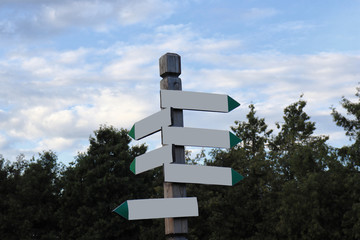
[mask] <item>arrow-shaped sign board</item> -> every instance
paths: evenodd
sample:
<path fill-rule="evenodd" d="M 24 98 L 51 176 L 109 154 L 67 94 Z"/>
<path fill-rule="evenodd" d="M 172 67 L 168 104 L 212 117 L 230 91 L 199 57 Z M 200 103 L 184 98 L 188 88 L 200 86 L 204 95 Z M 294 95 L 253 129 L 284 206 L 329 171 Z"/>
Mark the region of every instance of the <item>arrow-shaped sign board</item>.
<path fill-rule="evenodd" d="M 162 110 L 139 121 L 134 124 L 129 133 L 129 134 L 133 139 L 138 140 L 147 136 L 160 130 L 162 126 L 169 126 L 172 124 L 171 121 L 171 110 L 170 108 L 166 108 Z"/>
<path fill-rule="evenodd" d="M 241 140 L 236 136 L 232 133 L 228 131 L 219 130 L 203 129 L 194 128 L 176 127 L 162 127 L 162 138 L 163 144 L 171 144 L 185 146 L 215 147 L 224 148 L 231 148 L 238 144 Z"/>
<path fill-rule="evenodd" d="M 135 158 L 131 164 L 130 166 L 130 170 L 135 174 L 136 174 L 161 166 L 165 163 L 169 163 L 173 161 L 172 146 L 173 145 L 166 145 L 162 147 L 146 153 Z"/>
<path fill-rule="evenodd" d="M 195 110 L 203 111 L 220 112 L 229 112 L 239 106 L 240 104 L 232 98 L 227 95 L 223 94 L 216 94 L 196 92 L 183 91 L 165 90 L 161 90 L 160 93 L 161 104 L 161 108 L 168 108 L 170 107 L 178 109 Z"/>
<path fill-rule="evenodd" d="M 151 219 L 162 218 L 168 218 L 189 217 L 193 217 L 198 216 L 198 205 L 196 197 L 189 197 L 185 198 L 172 198 L 150 199 L 128 200 L 123 203 L 112 211 L 120 215 L 129 220 Z"/>
<path fill-rule="evenodd" d="M 164 181 L 167 182 L 188 183 L 203 184 L 219 185 L 232 186 L 234 185 L 243 179 L 243 176 L 231 168 L 223 167 L 206 166 L 198 165 L 172 164 L 164 164 L 164 174 L 165 178 Z"/>

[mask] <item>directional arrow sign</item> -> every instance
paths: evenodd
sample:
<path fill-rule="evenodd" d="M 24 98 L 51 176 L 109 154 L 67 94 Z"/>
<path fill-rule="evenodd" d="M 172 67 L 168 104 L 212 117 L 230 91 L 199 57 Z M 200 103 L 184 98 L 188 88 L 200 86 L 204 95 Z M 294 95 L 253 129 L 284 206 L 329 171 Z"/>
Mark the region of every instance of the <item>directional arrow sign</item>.
<path fill-rule="evenodd" d="M 171 144 L 185 146 L 215 147 L 224 148 L 231 148 L 241 142 L 241 139 L 240 139 L 232 133 L 228 131 L 219 130 L 203 129 L 194 128 L 172 127 L 162 127 L 162 138 L 163 144 Z"/>
<path fill-rule="evenodd" d="M 136 174 L 155 168 L 163 165 L 163 163 L 169 163 L 173 161 L 172 149 L 172 145 L 166 145 L 162 147 L 139 156 L 134 159 L 130 166 L 130 170 L 135 174 Z"/>
<path fill-rule="evenodd" d="M 188 198 L 175 198 L 153 199 L 128 200 L 123 203 L 112 211 L 129 220 L 149 219 L 162 218 L 192 217 L 198 216 L 198 205 L 196 197 L 190 197 Z"/>
<path fill-rule="evenodd" d="M 160 130 L 162 126 L 167 126 L 171 125 L 171 113 L 170 108 L 166 108 L 146 118 L 135 123 L 131 129 L 129 133 L 129 134 L 133 139 L 138 140 L 147 136 Z"/>
<path fill-rule="evenodd" d="M 223 94 L 215 94 L 195 92 L 166 90 L 161 90 L 160 92 L 161 104 L 161 108 L 167 108 L 171 107 L 179 109 L 194 110 L 206 111 L 219 112 L 229 112 L 239 106 L 240 104 L 232 98 L 227 95 Z"/>
<path fill-rule="evenodd" d="M 223 185 L 228 186 L 232 186 L 243 179 L 243 176 L 234 170 L 230 168 L 224 167 L 219 167 L 196 165 L 174 164 L 164 164 L 164 168 L 165 182 L 191 183 L 200 184 Z"/>

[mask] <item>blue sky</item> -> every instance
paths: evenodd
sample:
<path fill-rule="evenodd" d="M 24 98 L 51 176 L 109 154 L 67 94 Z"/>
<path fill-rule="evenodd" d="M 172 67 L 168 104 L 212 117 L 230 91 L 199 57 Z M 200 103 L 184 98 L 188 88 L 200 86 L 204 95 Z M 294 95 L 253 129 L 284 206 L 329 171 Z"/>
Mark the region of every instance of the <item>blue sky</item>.
<path fill-rule="evenodd" d="M 316 134 L 330 135 L 329 143 L 338 146 L 349 143 L 343 131 L 332 122 L 330 106 L 338 107 L 342 96 L 353 99 L 360 79 L 360 30 L 360 0 L 326 1 L 264 1 L 248 0 L 238 1 L 192 0 L 176 1 L 154 0 L 115 1 L 67 0 L 0 0 L 0 154 L 13 161 L 21 152 L 28 158 L 41 151 L 51 149 L 57 153 L 61 161 L 67 163 L 73 160 L 77 153 L 86 151 L 90 134 L 102 124 L 106 124 L 129 129 L 133 123 L 159 110 L 159 87 L 158 58 L 166 52 L 173 52 L 181 54 L 183 90 L 229 94 L 241 103 L 240 107 L 228 114 L 185 112 L 185 126 L 221 129 L 227 129 L 237 120 L 244 121 L 250 103 L 254 103 L 259 117 L 264 117 L 270 128 L 275 128 L 275 122 L 282 122 L 283 108 L 298 100 L 302 93 L 308 104 L 305 110 L 317 124 Z M 160 135 L 156 134 L 140 142 L 149 144 L 150 149 L 160 146 Z"/>

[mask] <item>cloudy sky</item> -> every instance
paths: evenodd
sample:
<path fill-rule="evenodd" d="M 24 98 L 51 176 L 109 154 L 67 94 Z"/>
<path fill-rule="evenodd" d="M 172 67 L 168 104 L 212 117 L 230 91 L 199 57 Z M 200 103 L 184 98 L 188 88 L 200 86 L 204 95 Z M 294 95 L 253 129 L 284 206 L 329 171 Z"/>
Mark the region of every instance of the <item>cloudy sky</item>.
<path fill-rule="evenodd" d="M 316 134 L 329 135 L 332 146 L 349 144 L 344 132 L 332 122 L 330 106 L 338 107 L 342 96 L 353 99 L 360 79 L 360 0 L 305 0 L 299 1 L 277 0 L 234 0 L 230 1 L 218 0 L 104 0 L 100 1 L 84 0 L 0 0 L 0 153 L 7 159 L 14 160 L 21 152 L 30 158 L 39 151 L 52 149 L 63 163 L 74 161 L 76 154 L 87 149 L 89 136 L 102 124 L 130 129 L 133 123 L 159 110 L 159 78 L 158 58 L 167 52 L 173 52 L 181 54 L 183 90 L 229 94 L 241 103 L 240 107 L 228 114 L 185 112 L 185 126 L 224 129 L 229 129 L 235 120 L 244 121 L 250 103 L 254 103 L 259 117 L 264 117 L 270 128 L 275 128 L 275 122 L 281 122 L 284 107 L 298 100 L 302 93 L 308 104 L 305 110 L 317 124 Z M 149 144 L 150 149 L 160 145 L 160 135 L 156 134 L 142 141 Z"/>

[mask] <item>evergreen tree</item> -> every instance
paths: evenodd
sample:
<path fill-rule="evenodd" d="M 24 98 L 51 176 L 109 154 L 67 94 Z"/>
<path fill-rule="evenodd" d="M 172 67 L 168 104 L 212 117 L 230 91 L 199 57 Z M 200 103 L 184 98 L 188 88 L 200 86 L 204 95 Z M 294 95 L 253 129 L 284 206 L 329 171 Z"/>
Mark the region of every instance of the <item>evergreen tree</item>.
<path fill-rule="evenodd" d="M 355 96 L 358 97 L 358 102 L 352 102 L 343 96 L 341 104 L 346 111 L 348 118 L 340 113 L 334 108 L 332 110 L 332 115 L 337 125 L 343 128 L 346 132 L 346 135 L 354 142 L 349 146 L 344 146 L 338 149 L 338 155 L 340 160 L 346 167 L 346 171 L 342 175 L 344 183 L 343 187 L 344 189 L 344 196 L 346 199 L 344 208 L 346 212 L 345 212 L 342 225 L 345 234 L 348 239 L 360 239 L 360 160 L 360 87 L 358 87 Z"/>
<path fill-rule="evenodd" d="M 338 126 L 343 127 L 349 139 L 355 142 L 350 146 L 345 146 L 339 149 L 339 155 L 344 163 L 351 169 L 355 169 L 359 170 L 360 164 L 360 87 L 358 87 L 356 95 L 359 99 L 359 102 L 352 102 L 343 96 L 341 103 L 342 107 L 346 110 L 348 117 L 344 116 L 340 113 L 334 108 L 332 108 L 332 115 L 334 120 Z"/>
<path fill-rule="evenodd" d="M 0 184 L 1 209 L 0 224 L 0 234 L 1 238 L 6 239 L 19 239 L 19 230 L 22 225 L 22 219 L 17 214 L 19 204 L 17 199 L 18 195 L 18 186 L 22 175 L 28 165 L 27 161 L 24 161 L 23 157 L 19 156 L 17 160 L 11 164 L 10 162 L 1 157 L 1 174 L 2 178 Z"/>
<path fill-rule="evenodd" d="M 292 104 L 284 109 L 284 122 L 281 126 L 278 122 L 277 127 L 281 130 L 272 140 L 269 145 L 270 147 L 273 161 L 277 164 L 277 171 L 282 174 L 285 179 L 290 180 L 296 178 L 298 179 L 310 172 L 315 172 L 324 169 L 325 165 L 321 156 L 325 152 L 327 151 L 327 147 L 325 144 L 329 137 L 321 136 L 313 136 L 315 129 L 315 123 L 308 120 L 311 119 L 304 110 L 306 103 L 302 98 L 297 102 Z M 316 156 L 318 152 L 320 154 Z"/>
<path fill-rule="evenodd" d="M 236 126 L 230 128 L 243 140 L 243 144 L 228 151 L 222 151 L 215 148 L 212 152 L 213 159 L 209 160 L 205 159 L 205 164 L 224 167 L 230 167 L 242 174 L 245 178 L 236 185 L 231 187 L 189 185 L 188 193 L 194 193 L 198 198 L 200 217 L 190 222 L 192 228 L 191 239 L 250 239 L 256 237 L 260 239 L 268 238 L 267 232 L 272 225 L 266 224 L 268 216 L 265 214 L 271 205 L 270 199 L 271 193 L 270 184 L 273 178 L 271 168 L 271 164 L 266 158 L 266 144 L 271 131 L 267 130 L 267 126 L 264 119 L 256 117 L 255 106 L 249 105 L 250 111 L 245 122 L 235 121 Z"/>
<path fill-rule="evenodd" d="M 59 231 L 58 225 L 59 221 L 55 213 L 59 207 L 58 195 L 59 193 L 59 186 L 57 181 L 59 172 L 56 155 L 52 152 L 43 152 L 38 159 L 32 158 L 30 162 L 25 161 L 22 155 L 19 156 L 17 161 L 12 164 L 7 165 L 7 177 L 1 185 L 6 189 L 3 194 L 6 204 L 4 207 L 5 212 L 5 216 L 2 220 L 1 224 L 1 233 L 2 239 L 58 239 Z"/>
<path fill-rule="evenodd" d="M 101 126 L 99 130 L 95 131 L 95 136 L 90 138 L 90 145 L 86 153 L 79 154 L 75 162 L 64 172 L 63 181 L 61 216 L 62 239 L 139 239 L 141 236 L 140 226 L 148 226 L 152 224 L 152 220 L 139 222 L 129 221 L 112 212 L 112 210 L 124 201 L 132 199 L 150 198 L 155 194 L 153 188 L 152 184 L 154 176 L 150 173 L 146 173 L 135 176 L 129 169 L 130 163 L 136 156 L 145 152 L 147 148 L 143 145 L 139 146 L 129 147 L 130 139 L 127 131 L 123 129 L 119 130 L 112 127 Z"/>
<path fill-rule="evenodd" d="M 276 232 L 279 239 L 337 239 L 342 236 L 341 229 L 341 214 L 337 211 L 342 208 L 343 201 L 332 202 L 332 193 L 339 193 L 339 184 L 330 185 L 335 181 L 336 177 L 333 171 L 329 171 L 329 164 L 335 162 L 333 149 L 326 144 L 328 137 L 320 136 L 313 136 L 315 128 L 315 123 L 310 121 L 310 117 L 303 111 L 307 103 L 301 99 L 300 100 L 284 109 L 284 122 L 282 125 L 278 124 L 280 131 L 272 140 L 270 146 L 270 155 L 276 167 L 275 170 L 280 178 L 278 184 L 278 196 L 279 206 L 275 209 L 278 219 L 276 226 Z"/>
<path fill-rule="evenodd" d="M 4 159 L 2 155 L 0 155 L 0 236 L 5 236 L 7 229 L 8 225 L 6 222 L 9 220 L 8 215 L 8 196 L 10 189 L 9 190 L 8 173 L 8 165 L 9 163 Z"/>

